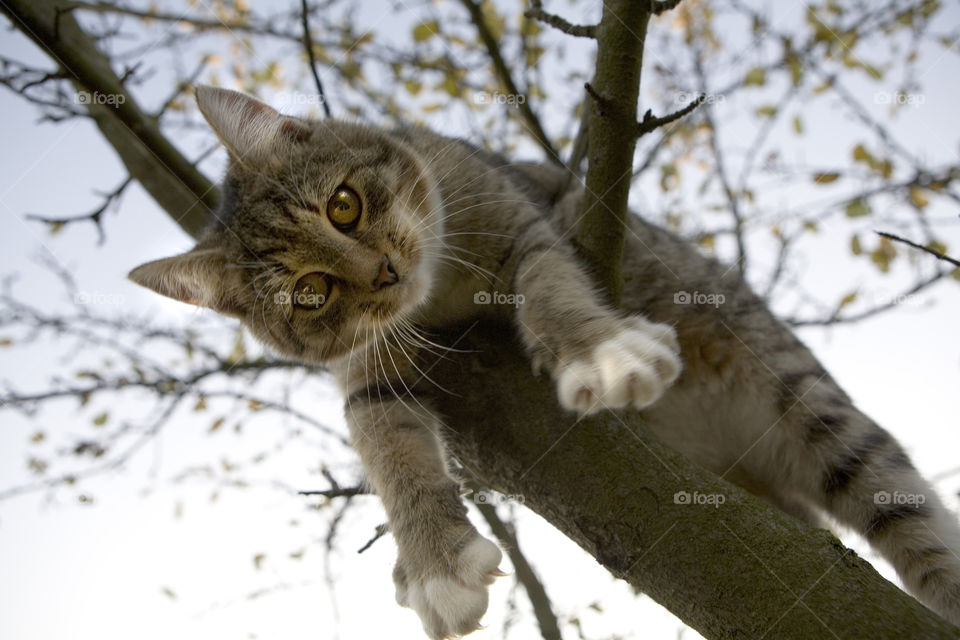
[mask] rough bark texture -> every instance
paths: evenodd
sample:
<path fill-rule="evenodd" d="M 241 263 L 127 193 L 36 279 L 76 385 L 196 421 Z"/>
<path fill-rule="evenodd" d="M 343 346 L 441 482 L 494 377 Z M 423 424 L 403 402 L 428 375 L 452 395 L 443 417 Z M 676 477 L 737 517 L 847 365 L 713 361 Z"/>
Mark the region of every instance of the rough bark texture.
<path fill-rule="evenodd" d="M 95 41 L 82 30 L 69 9 L 70 3 L 56 0 L 6 0 L 0 7 L 16 27 L 43 49 L 62 70 L 70 76 L 78 91 L 85 91 L 88 95 L 109 97 L 109 104 L 97 104 L 91 101 L 86 105 L 91 116 L 104 136 L 114 149 L 129 172 L 187 233 L 195 237 L 208 221 L 217 204 L 219 193 L 216 187 L 186 159 L 160 131 L 157 121 L 139 107 L 111 66 L 109 59 L 97 49 Z"/>
<path fill-rule="evenodd" d="M 525 504 L 554 524 L 616 576 L 644 591 L 708 638 L 956 638 L 960 632 L 888 582 L 828 532 L 810 528 L 711 475 L 647 435 L 635 414 L 607 414 L 579 422 L 558 407 L 552 382 L 534 376 L 510 330 L 480 326 L 460 338 L 462 332 L 447 335 L 447 343 L 472 352 L 452 352 L 426 365 L 432 378 L 452 393 L 431 393 L 450 427 L 449 442 L 453 453 L 475 477 L 503 493 L 524 495 Z M 100 128 L 132 172 L 170 216 L 195 238 L 208 217 L 217 193 L 206 178 L 188 162 L 128 97 L 125 108 L 94 115 Z M 124 92 L 118 77 L 69 14 L 57 14 L 52 0 L 9 0 L 3 8 L 15 25 L 36 41 L 88 91 Z M 591 119 L 591 167 L 612 153 L 620 164 L 628 147 L 597 125 L 602 115 Z M 617 40 L 605 43 L 610 56 L 628 56 L 636 72 L 613 80 L 597 79 L 597 88 L 629 84 L 635 106 L 639 76 L 637 50 L 617 51 Z M 723 507 L 675 504 L 674 495 L 680 491 L 725 495 Z M 611 183 L 624 216 L 629 180 L 606 172 L 609 182 L 593 190 L 607 200 Z M 624 5 L 647 5 L 635 0 L 625 0 Z M 613 38 L 600 29 L 599 38 Z"/>

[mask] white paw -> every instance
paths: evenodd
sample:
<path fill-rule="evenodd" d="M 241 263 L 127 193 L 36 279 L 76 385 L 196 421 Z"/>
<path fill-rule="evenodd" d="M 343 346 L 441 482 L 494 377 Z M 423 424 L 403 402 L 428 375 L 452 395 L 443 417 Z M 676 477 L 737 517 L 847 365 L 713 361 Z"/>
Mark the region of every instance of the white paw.
<path fill-rule="evenodd" d="M 626 329 L 597 345 L 587 356 L 560 366 L 557 372 L 558 391 L 560 403 L 565 408 L 583 414 L 591 414 L 604 409 L 615 409 L 631 406 L 639 410 L 654 403 L 677 378 L 682 368 L 675 332 L 666 325 L 650 323 L 638 318 L 633 320 L 634 328 Z"/>
<path fill-rule="evenodd" d="M 487 587 L 498 577 L 505 575 L 498 567 L 503 555 L 498 546 L 478 534 L 459 554 L 453 562 L 452 570 L 438 575 L 427 575 L 420 579 L 398 580 L 396 597 L 399 604 L 414 609 L 420 617 L 425 631 L 431 639 L 439 640 L 468 634 L 480 628 L 480 619 L 486 611 L 488 603 Z"/>

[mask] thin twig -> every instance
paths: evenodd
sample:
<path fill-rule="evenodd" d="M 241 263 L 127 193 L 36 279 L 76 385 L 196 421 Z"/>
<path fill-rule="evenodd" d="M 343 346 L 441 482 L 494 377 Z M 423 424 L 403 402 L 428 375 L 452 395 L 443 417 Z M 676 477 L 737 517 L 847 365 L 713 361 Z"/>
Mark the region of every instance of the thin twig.
<path fill-rule="evenodd" d="M 543 22 L 571 36 L 580 37 L 596 38 L 596 25 L 576 25 L 569 22 L 563 18 L 545 11 L 542 6 L 542 0 L 533 0 L 531 3 L 531 8 L 524 13 L 525 17 Z"/>
<path fill-rule="evenodd" d="M 316 60 L 310 31 L 308 14 L 309 10 L 307 0 L 301 0 L 301 21 L 303 29 L 303 43 L 308 57 L 309 65 L 325 114 L 327 118 L 331 118 L 331 111 L 324 90 L 322 83 L 316 68 Z"/>
<path fill-rule="evenodd" d="M 513 79 L 509 67 L 501 54 L 497 40 L 486 21 L 481 8 L 474 0 L 460 0 L 468 11 L 492 62 L 497 75 L 509 94 L 517 98 L 517 107 L 526 125 L 527 129 L 546 153 L 549 161 L 560 166 L 564 166 L 562 160 L 557 152 L 553 147 L 538 118 L 530 106 L 528 97 L 520 91 Z"/>
<path fill-rule="evenodd" d="M 706 98 L 706 94 L 700 94 L 690 103 L 684 107 L 676 111 L 665 116 L 659 117 L 653 116 L 651 110 L 648 110 L 641 121 L 637 123 L 636 134 L 638 138 L 658 128 L 671 123 L 687 115 L 703 103 Z"/>
<path fill-rule="evenodd" d="M 878 231 L 874 232 L 881 236 L 907 245 L 935 256 L 939 260 L 945 261 L 955 266 L 960 267 L 960 261 L 945 254 L 928 247 L 916 243 L 912 241 L 888 232 Z"/>

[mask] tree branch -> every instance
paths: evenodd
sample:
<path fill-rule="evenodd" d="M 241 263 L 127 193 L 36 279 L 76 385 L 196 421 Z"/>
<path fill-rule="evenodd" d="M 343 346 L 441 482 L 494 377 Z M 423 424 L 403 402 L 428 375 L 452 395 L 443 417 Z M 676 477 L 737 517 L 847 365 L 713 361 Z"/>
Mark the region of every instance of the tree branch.
<path fill-rule="evenodd" d="M 494 505 L 485 503 L 476 503 L 476 507 L 508 555 L 515 569 L 518 582 L 524 587 L 530 601 L 544 640 L 562 640 L 557 617 L 553 611 L 551 602 L 542 583 L 520 549 L 518 540 L 512 526 L 508 526 L 499 516 Z"/>
<path fill-rule="evenodd" d="M 325 95 L 324 89 L 320 78 L 316 68 L 316 60 L 313 43 L 310 32 L 309 20 L 308 16 L 309 12 L 307 0 L 301 0 L 301 19 L 303 30 L 303 42 L 308 58 L 310 70 L 324 110 L 326 117 L 331 118 L 331 110 Z"/>
<path fill-rule="evenodd" d="M 481 40 L 486 48 L 497 75 L 508 93 L 516 97 L 517 108 L 520 113 L 528 131 L 539 145 L 546 153 L 549 161 L 563 167 L 563 162 L 553 147 L 538 118 L 531 108 L 528 96 L 521 92 L 514 81 L 511 72 L 500 51 L 498 43 L 485 19 L 480 5 L 473 0 L 460 0 L 469 13 L 472 21 L 477 28 Z"/>
<path fill-rule="evenodd" d="M 579 37 L 596 38 L 597 25 L 576 25 L 571 23 L 559 16 L 546 12 L 542 6 L 542 0 L 533 0 L 531 3 L 531 8 L 524 13 L 525 17 L 543 22 L 571 36 Z"/>
<path fill-rule="evenodd" d="M 588 147 L 589 164 L 587 173 L 583 213 L 576 240 L 581 255 L 592 268 L 595 280 L 605 291 L 611 303 L 619 305 L 623 286 L 621 268 L 629 191 L 636 138 L 623 132 L 635 130 L 644 41 L 650 16 L 648 3 L 634 0 L 606 0 L 604 4 L 602 19 L 597 29 L 598 48 L 594 79 L 586 87 L 589 94 Z"/>
<path fill-rule="evenodd" d="M 903 243 L 934 256 L 938 259 L 949 263 L 960 268 L 960 261 L 945 254 L 925 246 L 916 243 L 912 241 L 891 233 L 880 231 L 874 231 L 879 235 L 895 241 Z"/>
<path fill-rule="evenodd" d="M 658 128 L 671 123 L 685 116 L 690 113 L 700 105 L 706 98 L 705 94 L 700 94 L 690 103 L 684 107 L 674 112 L 662 117 L 656 117 L 652 115 L 652 111 L 648 110 L 641 121 L 637 123 L 636 134 L 638 138 Z"/>
<path fill-rule="evenodd" d="M 103 134 L 117 152 L 129 172 L 189 235 L 197 237 L 209 221 L 218 203 L 219 191 L 160 131 L 157 122 L 138 106 L 110 65 L 109 59 L 97 49 L 95 41 L 83 31 L 69 10 L 69 5 L 53 0 L 9 0 L 0 7 L 16 27 L 31 39 L 62 68 L 85 98 L 85 105 Z"/>

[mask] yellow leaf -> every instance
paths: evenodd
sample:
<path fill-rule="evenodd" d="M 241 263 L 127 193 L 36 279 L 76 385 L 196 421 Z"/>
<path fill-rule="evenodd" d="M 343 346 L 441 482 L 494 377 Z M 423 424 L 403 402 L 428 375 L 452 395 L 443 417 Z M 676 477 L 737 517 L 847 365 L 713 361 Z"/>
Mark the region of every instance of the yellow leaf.
<path fill-rule="evenodd" d="M 862 255 L 862 247 L 860 239 L 858 235 L 853 235 L 851 239 L 851 252 L 855 255 Z"/>
<path fill-rule="evenodd" d="M 923 189 L 914 185 L 909 187 L 909 198 L 911 203 L 918 209 L 923 209 L 929 204 L 929 200 L 925 195 Z"/>
<path fill-rule="evenodd" d="M 766 72 L 764 68 L 757 67 L 750 70 L 747 74 L 744 80 L 744 86 L 763 86 L 766 82 Z"/>
<path fill-rule="evenodd" d="M 427 40 L 439 33 L 439 26 L 437 21 L 429 21 L 427 22 L 423 22 L 414 27 L 413 32 L 413 37 L 416 42 L 422 42 Z"/>
<path fill-rule="evenodd" d="M 815 183 L 820 184 L 828 184 L 836 181 L 840 176 L 840 174 L 835 172 L 823 172 L 814 174 L 813 178 Z"/>
<path fill-rule="evenodd" d="M 872 212 L 868 202 L 861 198 L 856 198 L 849 203 L 846 208 L 845 211 L 846 216 L 850 218 L 854 218 L 866 216 Z"/>
<path fill-rule="evenodd" d="M 102 412 L 92 419 L 92 423 L 96 426 L 102 426 L 106 424 L 108 420 L 109 416 L 108 412 Z"/>
<path fill-rule="evenodd" d="M 795 116 L 792 121 L 793 128 L 796 134 L 802 134 L 804 130 L 803 120 L 799 116 Z"/>
<path fill-rule="evenodd" d="M 774 105 L 767 105 L 759 107 L 755 110 L 755 114 L 759 117 L 772 117 L 776 115 L 778 108 Z"/>

